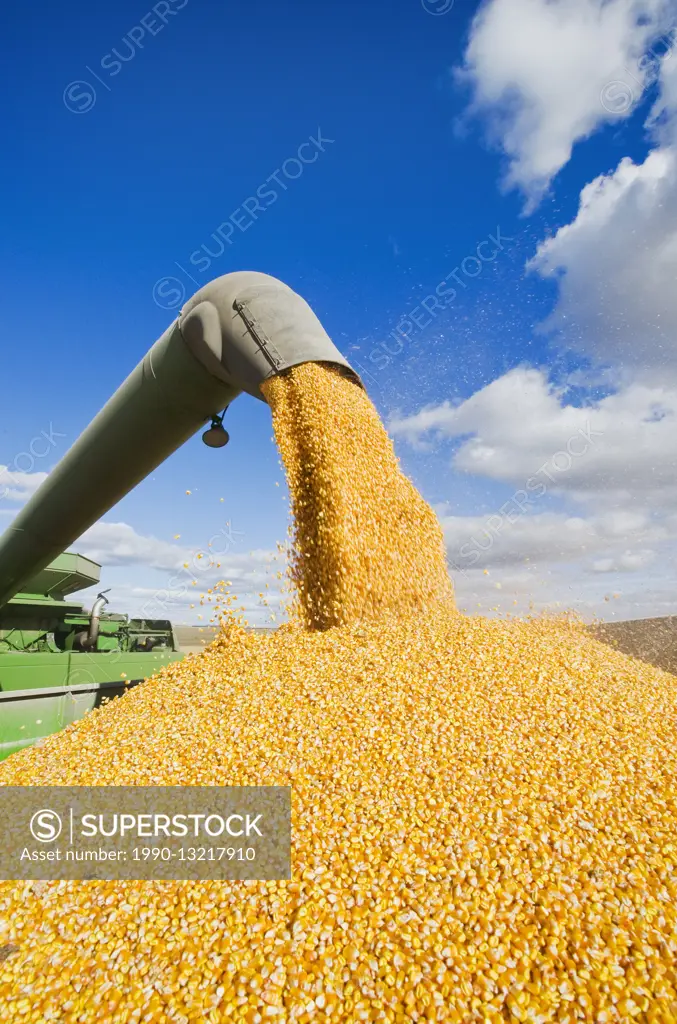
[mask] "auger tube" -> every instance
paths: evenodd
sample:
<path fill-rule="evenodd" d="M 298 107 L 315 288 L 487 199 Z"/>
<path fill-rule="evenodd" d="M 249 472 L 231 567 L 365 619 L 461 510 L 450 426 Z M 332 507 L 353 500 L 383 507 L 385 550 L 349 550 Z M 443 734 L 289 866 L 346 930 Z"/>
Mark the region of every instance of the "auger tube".
<path fill-rule="evenodd" d="M 296 365 L 310 361 L 334 364 L 360 384 L 360 380 L 340 353 L 305 300 L 280 281 L 261 272 L 235 272 L 213 280 L 198 291 L 52 471 L 0 539 L 0 608 L 19 592 L 24 584 L 66 549 L 186 441 L 243 392 L 265 401 L 260 386 L 263 381 Z"/>

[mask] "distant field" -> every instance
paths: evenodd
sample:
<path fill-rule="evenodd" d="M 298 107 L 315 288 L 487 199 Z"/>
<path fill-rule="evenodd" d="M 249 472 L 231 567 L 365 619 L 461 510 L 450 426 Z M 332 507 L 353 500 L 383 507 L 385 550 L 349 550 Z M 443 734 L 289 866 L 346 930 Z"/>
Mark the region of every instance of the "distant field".
<path fill-rule="evenodd" d="M 590 627 L 592 632 L 602 641 L 629 655 L 636 657 L 677 675 L 677 615 L 660 618 L 652 618 L 612 623 L 603 623 Z"/>
<path fill-rule="evenodd" d="M 641 659 L 667 671 L 677 674 L 677 616 L 655 618 L 598 624 L 589 628 L 594 635 L 604 642 L 627 654 Z M 175 626 L 175 631 L 182 651 L 189 653 L 199 652 L 212 640 L 216 633 L 216 627 L 203 627 L 202 632 L 197 626 Z"/>

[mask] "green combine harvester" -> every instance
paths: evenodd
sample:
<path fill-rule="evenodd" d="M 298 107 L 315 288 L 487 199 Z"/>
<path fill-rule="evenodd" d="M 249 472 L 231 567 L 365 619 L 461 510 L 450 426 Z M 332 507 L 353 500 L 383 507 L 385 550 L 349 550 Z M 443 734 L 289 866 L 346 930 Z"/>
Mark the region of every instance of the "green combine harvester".
<path fill-rule="evenodd" d="M 138 683 L 165 664 L 181 658 L 171 623 L 165 620 L 129 620 L 126 615 L 102 613 L 106 591 L 99 594 L 89 614 L 69 596 L 99 582 L 101 566 L 80 555 L 66 552 L 31 578 L 24 587 L 0 612 L 0 759 L 79 719 L 104 699 L 119 696 L 128 686 Z"/>
<path fill-rule="evenodd" d="M 100 593 L 88 613 L 70 595 L 99 583 L 101 566 L 66 549 L 205 424 L 203 440 L 211 448 L 222 448 L 229 440 L 221 420 L 227 408 L 243 391 L 265 402 L 259 384 L 304 362 L 327 362 L 361 386 L 360 380 L 336 348 L 309 305 L 290 288 L 274 278 L 255 272 L 238 272 L 219 277 L 198 291 L 75 443 L 0 538 L 0 760 L 79 719 L 107 698 L 113 698 L 181 656 L 172 625 L 168 620 L 129 619 L 126 615 L 105 612 L 107 590 Z"/>

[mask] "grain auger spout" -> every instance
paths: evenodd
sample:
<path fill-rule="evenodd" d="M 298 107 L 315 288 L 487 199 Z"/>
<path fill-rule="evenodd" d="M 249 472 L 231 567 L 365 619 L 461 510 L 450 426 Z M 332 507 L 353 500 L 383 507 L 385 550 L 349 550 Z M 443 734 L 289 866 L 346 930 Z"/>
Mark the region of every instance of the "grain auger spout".
<path fill-rule="evenodd" d="M 208 445 L 219 448 L 228 440 L 221 424 L 221 413 L 243 391 L 265 402 L 260 386 L 266 379 L 308 361 L 333 364 L 360 382 L 304 299 L 279 280 L 258 272 L 236 272 L 217 278 L 198 291 L 70 449 L 0 539 L 0 607 L 132 489 L 202 427 L 209 425 L 203 437 Z"/>

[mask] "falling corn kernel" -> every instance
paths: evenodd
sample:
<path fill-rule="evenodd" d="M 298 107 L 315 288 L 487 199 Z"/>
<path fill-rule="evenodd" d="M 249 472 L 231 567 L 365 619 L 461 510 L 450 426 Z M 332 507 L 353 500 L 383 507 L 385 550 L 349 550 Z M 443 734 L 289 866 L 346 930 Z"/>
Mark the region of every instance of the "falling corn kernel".
<path fill-rule="evenodd" d="M 309 363 L 263 385 L 289 479 L 296 531 L 290 575 L 297 591 L 293 620 L 268 635 L 250 633 L 227 611 L 220 633 L 204 652 L 175 664 L 36 747 L 13 754 L 0 768 L 0 785 L 281 785 L 293 787 L 292 880 L 269 882 L 0 882 L 0 947 L 18 950 L 0 963 L 0 1020 L 25 1024 L 117 1022 L 398 1022 L 675 1022 L 677 1016 L 677 679 L 610 649 L 566 616 L 507 621 L 458 614 L 446 572 L 441 532 L 432 512 L 398 469 L 391 445 L 365 392 L 333 372 Z"/>
<path fill-rule="evenodd" d="M 418 612 L 441 602 L 453 609 L 453 592 L 446 569 L 443 535 L 436 516 L 401 471 L 391 442 L 365 392 L 340 375 L 309 363 L 296 367 L 288 377 L 272 377 L 261 386 L 272 409 L 274 429 L 290 486 L 295 527 L 291 574 L 297 588 L 299 620 L 307 628 L 320 629 Z"/>

